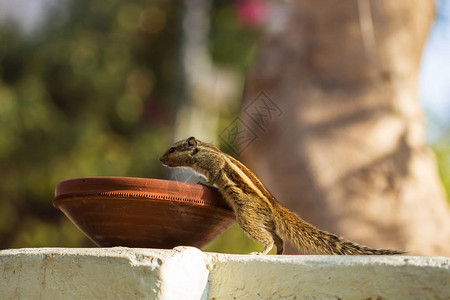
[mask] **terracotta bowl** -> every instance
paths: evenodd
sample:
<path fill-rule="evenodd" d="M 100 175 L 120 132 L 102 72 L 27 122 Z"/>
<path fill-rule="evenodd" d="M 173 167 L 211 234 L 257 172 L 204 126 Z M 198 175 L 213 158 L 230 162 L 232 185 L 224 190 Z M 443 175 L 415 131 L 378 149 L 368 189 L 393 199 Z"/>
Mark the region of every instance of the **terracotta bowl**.
<path fill-rule="evenodd" d="M 93 177 L 66 180 L 59 183 L 56 187 L 53 205 L 61 210 L 72 222 L 96 244 L 103 247 L 116 246 L 151 248 L 164 248 L 169 249 L 179 245 L 202 247 L 234 223 L 234 214 L 220 194 L 214 189 L 195 184 L 163 180 L 122 177 Z"/>

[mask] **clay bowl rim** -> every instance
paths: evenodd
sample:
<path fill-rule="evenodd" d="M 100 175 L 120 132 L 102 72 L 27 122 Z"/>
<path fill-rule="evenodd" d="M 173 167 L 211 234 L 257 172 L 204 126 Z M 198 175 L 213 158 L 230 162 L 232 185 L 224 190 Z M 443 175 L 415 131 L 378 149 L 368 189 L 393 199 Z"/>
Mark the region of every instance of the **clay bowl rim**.
<path fill-rule="evenodd" d="M 94 177 L 83 177 L 68 179 L 61 181 L 56 185 L 54 198 L 52 203 L 54 207 L 61 210 L 60 206 L 63 202 L 84 199 L 87 197 L 93 198 L 112 199 L 124 199 L 148 201 L 174 202 L 215 209 L 218 209 L 225 213 L 228 212 L 230 217 L 235 215 L 232 209 L 220 195 L 222 201 L 218 201 L 214 194 L 221 195 L 217 190 L 199 184 L 160 179 L 133 177 L 107 176 L 96 176 Z M 171 188 L 170 195 L 166 192 Z"/>

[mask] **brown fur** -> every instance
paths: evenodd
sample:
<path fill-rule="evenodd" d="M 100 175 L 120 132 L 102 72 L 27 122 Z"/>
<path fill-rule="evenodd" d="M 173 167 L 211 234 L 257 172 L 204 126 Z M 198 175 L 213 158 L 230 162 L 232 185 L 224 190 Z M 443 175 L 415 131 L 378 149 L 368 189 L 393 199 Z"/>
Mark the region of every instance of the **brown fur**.
<path fill-rule="evenodd" d="M 237 222 L 246 234 L 266 246 L 261 254 L 267 254 L 274 245 L 277 247 L 277 254 L 283 253 L 285 239 L 290 241 L 303 253 L 343 255 L 388 255 L 405 253 L 398 251 L 373 249 L 347 241 L 335 235 L 316 228 L 285 208 L 281 206 L 257 177 L 257 176 L 236 159 L 220 151 L 217 147 L 197 140 L 193 136 L 171 146 L 159 160 L 168 167 L 189 167 L 207 178 L 209 184 L 217 186 L 224 197 L 232 207 L 235 213 Z"/>

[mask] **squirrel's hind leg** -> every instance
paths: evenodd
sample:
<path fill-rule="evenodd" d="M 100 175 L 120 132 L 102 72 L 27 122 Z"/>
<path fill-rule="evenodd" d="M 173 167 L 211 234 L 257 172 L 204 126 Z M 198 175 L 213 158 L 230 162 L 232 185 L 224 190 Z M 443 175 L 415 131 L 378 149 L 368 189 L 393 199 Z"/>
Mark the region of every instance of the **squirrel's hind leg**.
<path fill-rule="evenodd" d="M 260 243 L 264 245 L 264 250 L 259 254 L 266 255 L 273 247 L 275 242 L 272 233 L 266 229 L 264 225 L 258 223 L 253 220 L 242 214 L 237 214 L 237 221 L 239 225 L 248 236 Z"/>
<path fill-rule="evenodd" d="M 282 255 L 284 252 L 284 240 L 277 235 L 276 233 L 272 233 L 272 235 L 275 245 L 277 249 L 276 255 Z"/>

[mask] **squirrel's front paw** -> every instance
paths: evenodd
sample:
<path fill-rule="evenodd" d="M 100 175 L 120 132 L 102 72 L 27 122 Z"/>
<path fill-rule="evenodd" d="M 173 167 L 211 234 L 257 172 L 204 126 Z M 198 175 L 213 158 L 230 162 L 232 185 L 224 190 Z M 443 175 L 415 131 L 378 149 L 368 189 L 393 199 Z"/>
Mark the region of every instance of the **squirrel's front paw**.
<path fill-rule="evenodd" d="M 210 183 L 200 180 L 201 181 L 199 181 L 196 183 L 202 185 L 206 187 L 215 188 L 215 186 L 210 184 Z"/>

